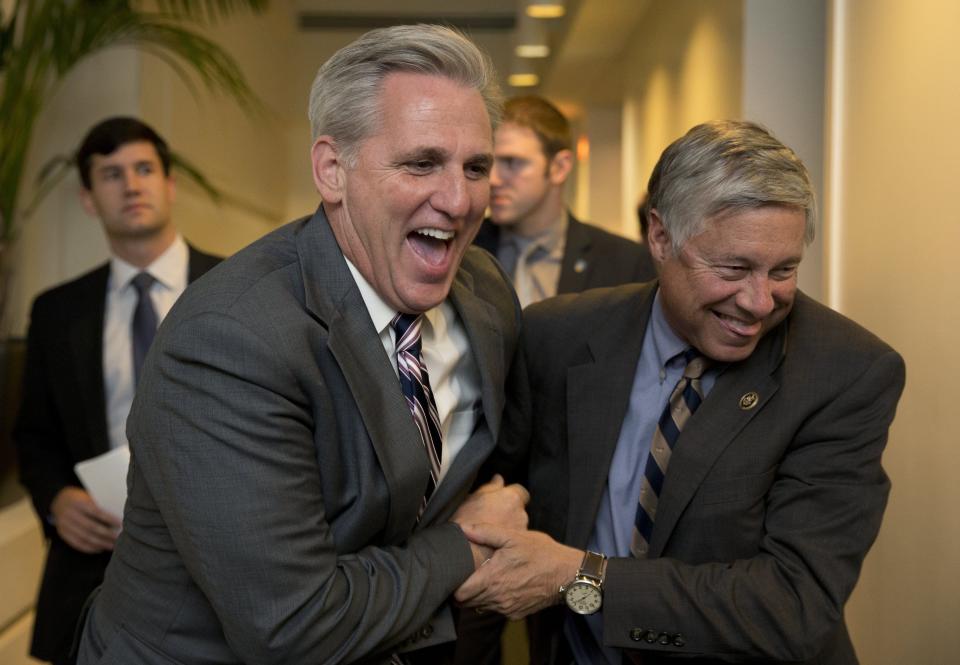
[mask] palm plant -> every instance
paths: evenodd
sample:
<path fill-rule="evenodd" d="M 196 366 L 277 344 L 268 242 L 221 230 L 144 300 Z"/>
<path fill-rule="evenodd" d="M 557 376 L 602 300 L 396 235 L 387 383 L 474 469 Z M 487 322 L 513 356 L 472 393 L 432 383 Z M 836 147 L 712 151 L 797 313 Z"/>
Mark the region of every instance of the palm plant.
<path fill-rule="evenodd" d="M 256 108 L 257 101 L 234 59 L 219 46 L 196 30 L 197 26 L 214 22 L 241 10 L 262 11 L 270 0 L 15 0 L 0 4 L 0 316 L 2 312 L 4 289 L 4 255 L 15 238 L 25 210 L 32 210 L 36 202 L 19 208 L 24 168 L 37 118 L 58 84 L 85 57 L 113 46 L 134 46 L 163 60 L 193 89 L 197 81 L 206 88 L 231 95 L 244 109 Z M 34 200 L 49 188 L 40 187 Z"/>

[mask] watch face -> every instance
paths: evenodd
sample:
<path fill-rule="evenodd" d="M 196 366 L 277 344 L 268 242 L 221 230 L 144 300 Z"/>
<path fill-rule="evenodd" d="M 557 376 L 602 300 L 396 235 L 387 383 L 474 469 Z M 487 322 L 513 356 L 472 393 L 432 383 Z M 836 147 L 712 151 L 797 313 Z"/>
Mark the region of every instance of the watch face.
<path fill-rule="evenodd" d="M 573 611 L 579 614 L 592 614 L 598 611 L 602 604 L 602 594 L 599 588 L 589 582 L 579 580 L 572 583 L 565 593 L 565 601 L 568 607 Z"/>

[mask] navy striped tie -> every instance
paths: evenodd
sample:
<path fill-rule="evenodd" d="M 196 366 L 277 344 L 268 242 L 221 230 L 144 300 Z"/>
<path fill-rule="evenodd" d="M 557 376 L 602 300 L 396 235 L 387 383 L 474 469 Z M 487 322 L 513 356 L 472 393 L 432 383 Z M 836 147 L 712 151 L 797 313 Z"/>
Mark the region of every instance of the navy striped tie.
<path fill-rule="evenodd" d="M 402 390 L 422 440 L 430 462 L 430 478 L 421 507 L 421 513 L 426 504 L 439 482 L 441 463 L 442 437 L 436 404 L 431 389 L 426 366 L 421 356 L 421 326 L 422 316 L 402 313 L 396 316 L 391 323 L 396 334 L 397 367 Z"/>
<path fill-rule="evenodd" d="M 682 377 L 678 382 L 658 422 L 644 470 L 631 547 L 632 554 L 638 558 L 645 558 L 648 552 L 659 499 L 672 452 L 684 426 L 703 400 L 703 394 L 700 379 L 710 364 L 710 360 L 701 355 L 694 349 L 690 348 L 684 354 L 686 365 Z"/>

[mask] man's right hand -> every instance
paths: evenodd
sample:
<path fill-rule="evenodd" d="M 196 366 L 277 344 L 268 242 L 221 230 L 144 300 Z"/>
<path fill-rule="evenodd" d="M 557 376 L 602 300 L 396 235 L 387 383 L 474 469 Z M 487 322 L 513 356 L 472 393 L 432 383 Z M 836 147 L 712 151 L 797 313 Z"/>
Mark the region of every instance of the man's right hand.
<path fill-rule="evenodd" d="M 523 530 L 527 529 L 528 519 L 525 507 L 531 497 L 523 486 L 518 484 L 505 485 L 504 480 L 498 473 L 488 482 L 480 487 L 463 502 L 451 519 L 463 528 L 468 525 L 483 524 L 492 524 L 506 529 Z M 492 556 L 493 549 L 471 543 L 475 564 L 477 568 Z"/>
<path fill-rule="evenodd" d="M 59 491 L 52 501 L 50 509 L 57 532 L 66 543 L 78 551 L 90 554 L 113 550 L 114 545 L 122 523 L 117 517 L 99 508 L 87 492 L 79 487 L 68 486 Z"/>

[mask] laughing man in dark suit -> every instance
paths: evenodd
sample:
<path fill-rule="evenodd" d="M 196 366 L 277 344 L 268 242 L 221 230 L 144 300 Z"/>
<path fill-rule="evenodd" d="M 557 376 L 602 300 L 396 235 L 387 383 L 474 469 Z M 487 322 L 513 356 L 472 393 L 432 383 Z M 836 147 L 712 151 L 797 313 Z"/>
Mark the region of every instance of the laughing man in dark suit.
<path fill-rule="evenodd" d="M 484 222 L 474 242 L 496 256 L 512 279 L 522 306 L 559 294 L 653 279 L 655 272 L 646 249 L 632 241 L 576 219 L 567 209 L 564 202 L 565 185 L 573 167 L 574 158 L 570 126 L 563 114 L 547 100 L 533 95 L 508 99 L 504 109 L 504 118 L 495 135 L 495 164 L 491 179 L 490 218 Z"/>
<path fill-rule="evenodd" d="M 120 525 L 119 517 L 100 509 L 82 487 L 74 473 L 74 464 L 126 444 L 125 424 L 135 389 L 135 362 L 131 338 L 131 322 L 138 298 L 132 279 L 139 273 L 148 273 L 154 280 L 148 291 L 158 324 L 188 284 L 220 261 L 187 246 L 170 218 L 175 191 L 167 145 L 151 128 L 135 118 L 117 117 L 104 120 L 89 131 L 76 156 L 82 183 L 81 202 L 86 210 L 101 221 L 112 256 L 111 261 L 76 279 L 41 294 L 32 307 L 22 405 L 14 433 L 22 481 L 30 493 L 50 544 L 38 601 L 31 652 L 36 658 L 57 662 L 65 661 L 83 601 L 101 580 Z"/>
<path fill-rule="evenodd" d="M 879 529 L 890 486 L 880 460 L 905 378 L 902 357 L 872 334 L 797 290 L 797 268 L 814 232 L 814 200 L 806 170 L 796 155 L 762 128 L 749 122 L 713 122 L 695 127 L 665 150 L 650 179 L 650 248 L 659 273 L 658 282 L 600 290 L 541 303 L 524 312 L 528 390 L 517 395 L 504 429 L 504 467 L 529 481 L 531 532 L 467 529 L 469 538 L 501 549 L 457 594 L 463 602 L 516 617 L 543 609 L 531 619 L 532 663 L 644 663 L 793 662 L 850 665 L 857 663 L 843 617 L 844 606 L 859 576 L 860 566 Z"/>
<path fill-rule="evenodd" d="M 525 490 L 493 481 L 466 498 L 494 444 L 504 404 L 504 381 L 516 347 L 521 315 L 508 281 L 491 256 L 471 245 L 489 196 L 493 128 L 499 113 L 499 94 L 490 62 L 466 37 L 440 26 L 397 26 L 368 33 L 339 51 L 319 69 L 311 94 L 313 178 L 323 202 L 314 214 L 285 225 L 232 256 L 180 300 L 154 343 L 130 420 L 131 471 L 124 527 L 100 591 L 92 604 L 80 648 L 79 663 L 338 663 L 436 662 L 455 636 L 450 595 L 491 553 L 465 539 L 461 525 L 482 519 L 525 527 Z"/>

